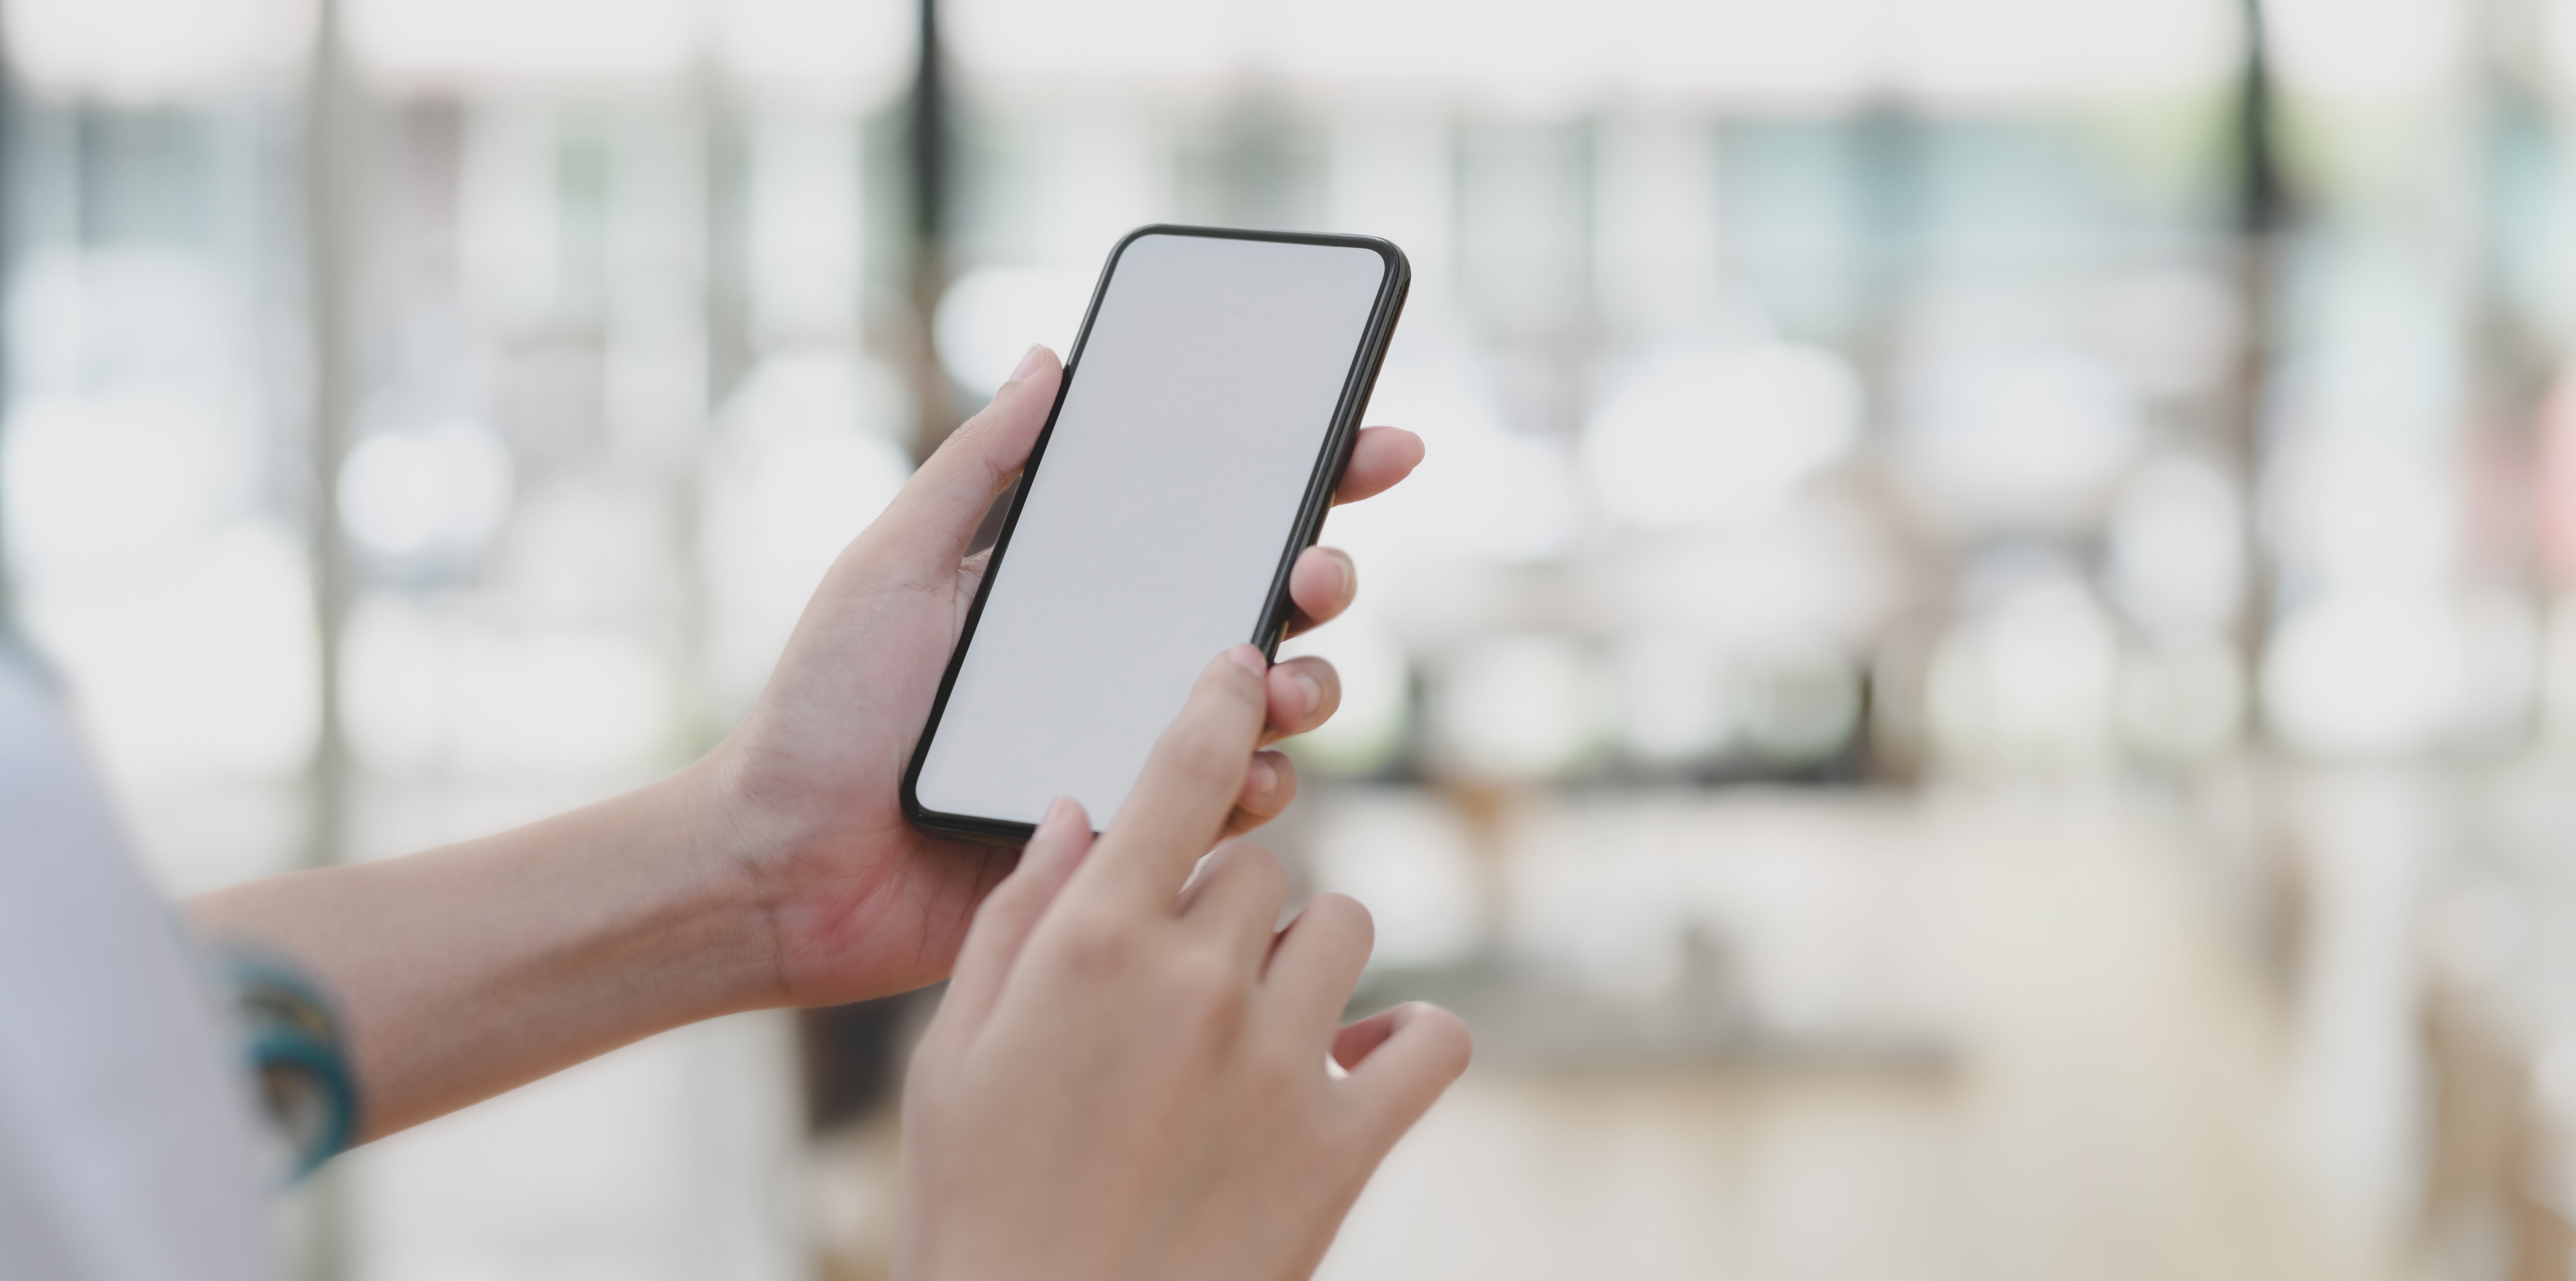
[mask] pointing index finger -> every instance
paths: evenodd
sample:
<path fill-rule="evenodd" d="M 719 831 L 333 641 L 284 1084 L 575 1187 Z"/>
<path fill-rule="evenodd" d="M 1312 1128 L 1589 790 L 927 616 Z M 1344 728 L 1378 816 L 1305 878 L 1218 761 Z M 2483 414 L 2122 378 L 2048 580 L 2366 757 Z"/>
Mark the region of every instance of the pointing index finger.
<path fill-rule="evenodd" d="M 1215 844 L 1240 792 L 1267 710 L 1266 658 L 1250 644 L 1226 650 L 1204 670 L 1179 716 L 1160 738 L 1140 778 L 1079 873 L 1073 891 L 1130 895 L 1168 910 L 1197 860 Z"/>

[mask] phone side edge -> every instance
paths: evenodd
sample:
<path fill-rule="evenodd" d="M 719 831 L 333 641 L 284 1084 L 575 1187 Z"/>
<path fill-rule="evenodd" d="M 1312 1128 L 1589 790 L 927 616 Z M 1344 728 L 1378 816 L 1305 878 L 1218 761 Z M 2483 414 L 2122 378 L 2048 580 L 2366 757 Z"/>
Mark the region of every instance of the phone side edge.
<path fill-rule="evenodd" d="M 1289 584 L 1297 559 L 1318 542 L 1343 472 L 1347 467 L 1410 290 L 1410 262 L 1399 246 L 1380 237 L 1339 235 L 1314 237 L 1303 242 L 1371 249 L 1386 263 L 1387 273 L 1356 351 L 1327 437 L 1274 576 L 1272 587 L 1250 639 L 1274 662 L 1295 610 Z"/>

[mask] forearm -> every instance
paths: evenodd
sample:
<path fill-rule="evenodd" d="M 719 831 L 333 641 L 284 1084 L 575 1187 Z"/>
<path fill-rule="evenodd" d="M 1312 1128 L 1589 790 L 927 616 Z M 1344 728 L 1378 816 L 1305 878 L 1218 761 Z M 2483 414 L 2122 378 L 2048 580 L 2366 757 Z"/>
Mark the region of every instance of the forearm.
<path fill-rule="evenodd" d="M 360 1138 L 380 1137 L 483 1099 L 637 1039 L 693 1021 L 778 1001 L 776 951 L 761 904 L 712 834 L 688 773 L 661 784 L 534 825 L 406 858 L 295 874 L 201 896 L 188 905 L 199 931 L 220 945 L 275 955 L 318 981 L 341 1012 L 363 1101 Z"/>

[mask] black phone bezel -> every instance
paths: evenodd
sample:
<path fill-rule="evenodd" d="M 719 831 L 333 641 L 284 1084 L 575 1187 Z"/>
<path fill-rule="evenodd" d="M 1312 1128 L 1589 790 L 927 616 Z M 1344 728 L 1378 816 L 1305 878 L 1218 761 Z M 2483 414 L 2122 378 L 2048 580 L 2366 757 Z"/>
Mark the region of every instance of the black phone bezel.
<path fill-rule="evenodd" d="M 1023 470 L 982 579 L 901 782 L 900 802 L 907 821 L 926 834 L 996 846 L 1019 847 L 1034 833 L 1034 824 L 930 810 L 917 798 L 917 782 L 990 593 L 996 581 L 1068 391 L 1079 372 L 1083 352 L 1107 288 L 1126 249 L 1145 236 L 1170 235 L 1366 249 L 1379 255 L 1388 267 L 1284 549 L 1262 613 L 1249 640 L 1274 659 L 1294 607 L 1289 597 L 1289 576 L 1298 556 L 1317 542 L 1410 289 L 1410 262 L 1394 243 L 1377 237 L 1155 224 L 1131 230 L 1116 244 L 1101 271 L 1047 418 Z"/>

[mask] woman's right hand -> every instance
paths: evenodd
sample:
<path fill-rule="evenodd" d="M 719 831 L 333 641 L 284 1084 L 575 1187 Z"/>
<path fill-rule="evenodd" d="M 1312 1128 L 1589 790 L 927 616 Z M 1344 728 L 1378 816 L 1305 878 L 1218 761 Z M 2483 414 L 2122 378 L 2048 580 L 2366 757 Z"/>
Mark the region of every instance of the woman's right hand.
<path fill-rule="evenodd" d="M 1232 812 L 1266 716 L 1264 661 L 1256 648 L 1241 645 L 1209 666 L 1109 830 L 1095 840 L 1081 808 L 1065 799 L 1051 806 L 1017 867 L 977 912 L 940 1011 L 914 1055 L 904 1099 L 904 1203 L 896 1273 L 912 1281 L 1119 1278 L 1305 1278 L 1382 1157 L 1467 1066 L 1467 1029 L 1447 1010 L 1409 1004 L 1343 1028 L 1338 1022 L 1372 946 L 1372 923 L 1355 900 L 1322 894 L 1280 930 L 1287 880 L 1275 856 L 1251 843 L 1228 843 L 1191 876 Z"/>

